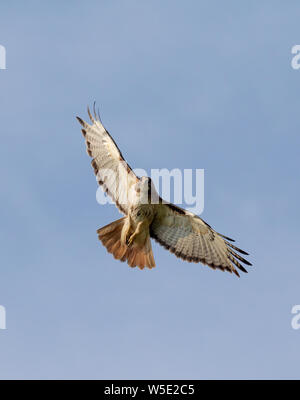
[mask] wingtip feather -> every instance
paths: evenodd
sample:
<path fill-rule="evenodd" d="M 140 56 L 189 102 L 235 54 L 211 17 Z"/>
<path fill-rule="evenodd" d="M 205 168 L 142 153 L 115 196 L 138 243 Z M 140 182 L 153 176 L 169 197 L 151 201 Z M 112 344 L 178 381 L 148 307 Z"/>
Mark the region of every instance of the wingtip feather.
<path fill-rule="evenodd" d="M 85 126 L 85 123 L 84 122 L 80 117 L 76 116 L 76 118 L 81 125 L 84 126 Z"/>
<path fill-rule="evenodd" d="M 88 105 L 87 110 L 90 120 L 94 123 L 95 122 L 93 117 L 90 111 L 89 107 Z"/>

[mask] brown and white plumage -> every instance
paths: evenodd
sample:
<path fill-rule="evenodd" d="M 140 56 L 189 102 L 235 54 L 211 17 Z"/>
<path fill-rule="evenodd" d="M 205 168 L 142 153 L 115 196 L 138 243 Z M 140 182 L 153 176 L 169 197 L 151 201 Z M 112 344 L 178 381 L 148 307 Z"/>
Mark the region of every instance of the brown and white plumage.
<path fill-rule="evenodd" d="M 250 265 L 250 263 L 234 251 L 235 250 L 243 254 L 247 253 L 231 244 L 228 240 L 232 240 L 221 235 L 215 231 L 205 222 L 200 217 L 177 206 L 165 204 L 157 205 L 157 212 L 156 217 L 150 227 L 150 235 L 160 244 L 173 253 L 178 257 L 191 262 L 200 262 L 209 266 L 214 269 L 226 270 L 238 274 L 234 266 L 238 267 L 242 272 L 247 272 L 240 262 Z"/>
<path fill-rule="evenodd" d="M 91 125 L 77 117 L 83 127 L 82 131 L 85 138 L 88 153 L 92 158 L 92 164 L 98 182 L 124 215 L 126 216 L 102 228 L 97 231 L 99 238 L 108 251 L 113 254 L 116 259 L 127 261 L 130 266 L 139 266 L 142 270 L 145 266 L 151 268 L 155 266 L 151 245 L 150 237 L 180 258 L 192 262 L 200 262 L 213 268 L 234 273 L 239 276 L 235 266 L 242 271 L 247 272 L 241 263 L 252 265 L 237 253 L 248 254 L 231 243 L 232 239 L 218 233 L 198 216 L 173 204 L 164 202 L 158 195 L 150 178 L 144 177 L 138 178 L 126 162 L 113 139 L 103 126 L 95 111 L 93 117 L 88 109 Z M 157 200 L 153 203 L 153 197 Z"/>
<path fill-rule="evenodd" d="M 139 180 L 124 159 L 118 147 L 111 136 L 106 130 L 94 111 L 94 118 L 88 108 L 88 113 L 92 123 L 92 126 L 81 119 L 82 118 L 77 117 L 78 120 L 83 127 L 82 132 L 85 138 L 87 153 L 93 158 L 92 163 L 97 179 L 98 183 L 102 186 L 104 191 L 109 195 L 123 214 L 128 214 L 128 204 L 130 200 L 129 198 L 132 193 L 132 186 Z"/>

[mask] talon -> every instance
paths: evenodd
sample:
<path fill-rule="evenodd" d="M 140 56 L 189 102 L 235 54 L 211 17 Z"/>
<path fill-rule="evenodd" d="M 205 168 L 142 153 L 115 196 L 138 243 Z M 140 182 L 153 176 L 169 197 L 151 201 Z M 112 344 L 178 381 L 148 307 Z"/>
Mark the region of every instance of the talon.
<path fill-rule="evenodd" d="M 131 236 L 126 238 L 126 244 L 129 248 L 132 244 L 133 242 L 133 235 L 131 235 Z"/>

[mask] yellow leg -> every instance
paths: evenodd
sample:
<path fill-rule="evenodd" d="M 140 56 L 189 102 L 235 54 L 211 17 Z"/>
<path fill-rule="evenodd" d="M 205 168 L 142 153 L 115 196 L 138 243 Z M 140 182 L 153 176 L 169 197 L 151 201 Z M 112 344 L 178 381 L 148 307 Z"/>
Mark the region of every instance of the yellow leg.
<path fill-rule="evenodd" d="M 143 225 L 144 225 L 148 222 L 145 220 L 144 221 L 140 221 L 137 226 L 135 231 L 126 241 L 126 243 L 128 247 L 132 245 L 133 242 L 136 238 L 142 231 Z"/>
<path fill-rule="evenodd" d="M 129 238 L 133 230 L 133 226 L 132 221 L 130 214 L 128 215 L 123 228 L 121 236 L 121 241 L 123 244 L 127 244 Z"/>

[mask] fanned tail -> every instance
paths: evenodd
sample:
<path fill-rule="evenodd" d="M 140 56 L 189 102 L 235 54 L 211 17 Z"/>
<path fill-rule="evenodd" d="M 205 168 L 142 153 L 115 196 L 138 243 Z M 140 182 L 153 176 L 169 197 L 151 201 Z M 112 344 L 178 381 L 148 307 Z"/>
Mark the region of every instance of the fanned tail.
<path fill-rule="evenodd" d="M 108 252 L 112 254 L 114 258 L 119 260 L 123 262 L 127 260 L 129 266 L 132 267 L 138 266 L 140 269 L 144 269 L 144 267 L 152 268 L 156 266 L 155 265 L 150 238 L 150 235 L 147 236 L 145 241 L 143 245 L 138 244 L 134 243 L 129 247 L 121 241 L 122 230 L 126 220 L 126 216 L 97 230 L 98 236 L 99 239 L 106 248 Z"/>

